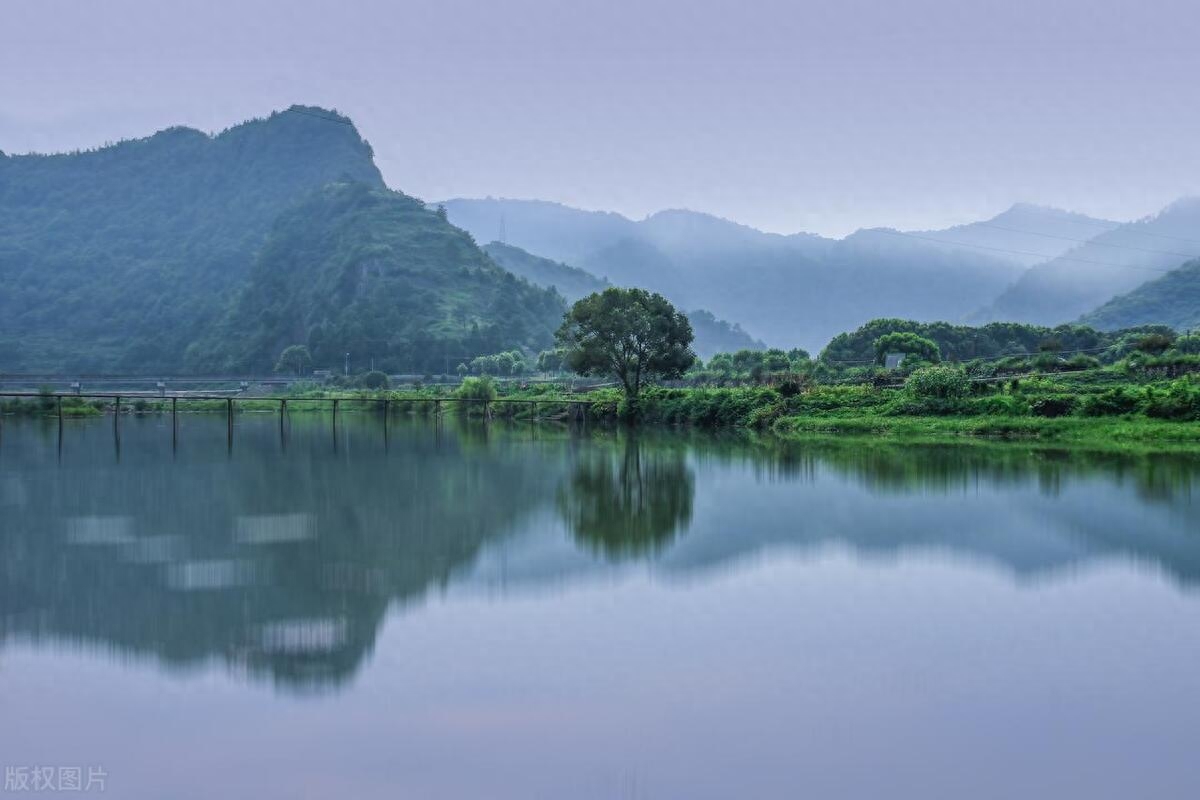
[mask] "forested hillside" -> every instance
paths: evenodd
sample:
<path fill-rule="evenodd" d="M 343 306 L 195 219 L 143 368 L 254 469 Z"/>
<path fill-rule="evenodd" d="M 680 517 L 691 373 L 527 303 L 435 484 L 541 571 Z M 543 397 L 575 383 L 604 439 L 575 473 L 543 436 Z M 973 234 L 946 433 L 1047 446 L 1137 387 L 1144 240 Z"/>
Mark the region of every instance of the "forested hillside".
<path fill-rule="evenodd" d="M 1159 278 L 1149 281 L 1128 293 L 1114 298 L 1081 318 L 1079 322 L 1105 330 L 1110 330 L 1148 324 L 1165 324 L 1181 332 L 1200 327 L 1200 260 L 1193 260 Z"/>
<path fill-rule="evenodd" d="M 564 308 L 558 294 L 534 287 L 496 266 L 467 235 L 418 201 L 386 189 L 369 148 L 348 119 L 319 108 L 295 107 L 214 135 L 181 127 L 93 151 L 56 155 L 0 156 L 0 370 L 147 373 L 207 370 L 270 371 L 283 346 L 308 344 L 316 366 L 341 367 L 348 351 L 355 367 L 440 372 L 464 358 L 521 347 L 549 347 Z"/>
<path fill-rule="evenodd" d="M 383 185 L 370 148 L 347 119 L 319 109 L 298 107 L 239 125 L 214 136 L 182 127 L 88 152 L 0 157 L 0 369 L 48 369 L 145 371 L 178 369 L 183 351 L 195 335 L 220 317 L 234 288 L 247 276 L 253 258 L 278 214 L 301 195 L 333 180 L 346 177 L 378 188 Z"/>
<path fill-rule="evenodd" d="M 187 366 L 193 370 L 268 371 L 286 346 L 307 345 L 316 364 L 339 365 L 347 352 L 356 370 L 370 365 L 387 371 L 440 373 L 473 356 L 519 347 L 535 350 L 549 347 L 564 311 L 563 299 L 554 290 L 538 288 L 498 267 L 463 230 L 451 226 L 440 213 L 401 193 L 353 182 L 331 184 L 309 196 L 280 217 L 230 312 L 187 352 Z"/>

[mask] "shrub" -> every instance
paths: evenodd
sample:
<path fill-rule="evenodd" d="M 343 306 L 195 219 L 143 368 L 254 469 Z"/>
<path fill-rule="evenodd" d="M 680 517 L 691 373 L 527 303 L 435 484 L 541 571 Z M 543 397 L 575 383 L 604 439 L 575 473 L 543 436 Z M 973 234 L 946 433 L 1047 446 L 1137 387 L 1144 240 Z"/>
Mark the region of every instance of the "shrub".
<path fill-rule="evenodd" d="M 1029 415 L 1030 405 L 1022 398 L 1009 395 L 996 394 L 975 399 L 970 402 L 969 411 L 974 414 L 988 416 L 1008 416 L 1012 417 Z"/>
<path fill-rule="evenodd" d="M 487 376 L 465 378 L 456 391 L 456 397 L 469 400 L 488 401 L 494 400 L 497 395 L 495 386 L 491 378 Z"/>
<path fill-rule="evenodd" d="M 938 366 L 921 368 L 912 373 L 905 383 L 905 389 L 912 397 L 922 399 L 955 400 L 964 398 L 969 394 L 971 384 L 964 371 L 955 367 Z"/>
<path fill-rule="evenodd" d="M 1043 417 L 1058 417 L 1070 415 L 1076 410 L 1078 403 L 1077 399 L 1071 395 L 1053 395 L 1034 399 L 1030 404 L 1030 410 L 1033 415 Z"/>
<path fill-rule="evenodd" d="M 1154 418 L 1183 421 L 1200 419 L 1200 387 L 1184 379 L 1173 381 L 1165 392 L 1150 390 L 1145 407 L 1146 415 Z"/>
<path fill-rule="evenodd" d="M 1141 403 L 1141 397 L 1135 392 L 1123 387 L 1115 387 L 1099 394 L 1091 395 L 1084 400 L 1081 409 L 1082 413 L 1087 416 L 1101 416 L 1120 415 L 1132 413 L 1138 409 Z"/>
<path fill-rule="evenodd" d="M 1200 354 L 1200 334 L 1190 334 L 1178 337 L 1175 341 L 1173 347 L 1178 352 L 1187 355 L 1196 355 Z"/>
<path fill-rule="evenodd" d="M 373 370 L 364 374 L 358 381 L 363 388 L 374 390 L 386 389 L 390 386 L 390 381 L 388 377 L 383 371 Z"/>

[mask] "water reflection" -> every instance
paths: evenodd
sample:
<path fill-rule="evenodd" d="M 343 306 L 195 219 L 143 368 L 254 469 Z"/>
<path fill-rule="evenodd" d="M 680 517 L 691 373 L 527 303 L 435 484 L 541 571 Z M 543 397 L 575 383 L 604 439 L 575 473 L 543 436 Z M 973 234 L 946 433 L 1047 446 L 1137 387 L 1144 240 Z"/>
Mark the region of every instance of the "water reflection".
<path fill-rule="evenodd" d="M 649 448 L 635 435 L 625 435 L 614 445 L 597 444 L 581 454 L 558 490 L 557 505 L 570 530 L 579 542 L 596 552 L 613 559 L 630 558 L 658 552 L 664 549 L 681 529 L 685 531 L 691 520 L 695 480 L 681 450 L 669 447 Z"/>
<path fill-rule="evenodd" d="M 53 426 L 7 422 L 0 457 L 0 639 L 98 649 L 124 658 L 150 657 L 175 670 L 212 662 L 298 692 L 338 687 L 362 668 L 388 611 L 414 610 L 427 593 L 488 579 L 488 560 L 503 552 L 507 580 L 515 585 L 622 568 L 619 562 L 649 560 L 659 575 L 703 575 L 757 553 L 800 552 L 835 543 L 862 555 L 945 552 L 1021 576 L 1049 575 L 1099 559 L 1122 559 L 1152 566 L 1189 590 L 1200 578 L 1200 522 L 1195 501 L 1200 459 L 1186 454 L 1144 455 L 1080 454 L 1015 447 L 870 447 L 841 443 L 790 445 L 759 437 L 599 432 L 585 437 L 568 429 L 392 422 L 386 446 L 377 419 L 349 417 L 339 426 L 335 448 L 327 424 L 298 418 L 284 450 L 272 420 L 240 421 L 233 453 L 227 453 L 223 420 L 188 419 L 173 461 L 169 420 L 123 422 L 120 460 L 105 422 L 69 422 L 61 457 Z"/>

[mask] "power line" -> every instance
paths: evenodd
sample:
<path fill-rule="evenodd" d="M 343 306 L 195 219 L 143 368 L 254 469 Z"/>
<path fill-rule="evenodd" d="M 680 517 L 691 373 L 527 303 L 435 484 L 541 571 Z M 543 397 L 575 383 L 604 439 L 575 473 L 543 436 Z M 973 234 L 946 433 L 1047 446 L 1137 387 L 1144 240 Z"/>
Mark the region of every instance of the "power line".
<path fill-rule="evenodd" d="M 353 127 L 354 123 L 350 120 L 322 114 L 315 112 L 304 110 L 294 107 L 290 107 L 284 112 L 298 114 Z"/>
<path fill-rule="evenodd" d="M 1198 254 L 1159 250 L 1099 241 L 1095 238 L 1091 239 L 1080 239 L 1053 234 L 1024 230 L 998 225 L 988 222 L 981 222 L 976 225 L 1008 232 L 1038 236 L 1083 244 L 1092 244 L 1101 246 L 1132 250 L 1149 253 L 1192 258 L 1200 257 Z M 960 244 L 955 241 L 951 244 Z"/>
<path fill-rule="evenodd" d="M 1036 257 L 1047 261 L 1054 260 L 1063 260 L 1115 268 L 1133 269 L 1165 273 L 1173 272 L 1178 267 L 1166 268 L 1158 268 L 1092 260 L 1067 256 L 1047 257 L 1046 254 L 977 244 L 948 242 L 943 239 L 887 229 L 879 228 L 871 232 L 904 237 L 936 243 L 944 246 L 971 247 L 994 252 Z"/>
<path fill-rule="evenodd" d="M 1136 222 L 1126 223 L 1107 223 L 1096 220 L 1078 218 L 1068 213 L 1057 213 L 1052 209 L 1036 209 L 1028 207 L 1024 207 L 1016 210 L 1026 213 L 1058 218 L 1082 225 L 1088 225 L 1101 228 L 1107 231 L 1123 230 L 1133 234 L 1151 237 L 1178 241 L 1200 245 L 1200 240 L 1134 229 Z"/>

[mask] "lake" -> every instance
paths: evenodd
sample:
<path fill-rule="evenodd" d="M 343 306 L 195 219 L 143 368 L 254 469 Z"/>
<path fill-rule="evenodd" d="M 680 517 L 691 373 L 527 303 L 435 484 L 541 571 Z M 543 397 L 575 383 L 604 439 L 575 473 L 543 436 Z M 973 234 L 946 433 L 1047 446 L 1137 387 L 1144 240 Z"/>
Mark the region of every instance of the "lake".
<path fill-rule="evenodd" d="M 119 445 L 110 419 L 68 421 L 60 443 L 57 424 L 5 419 L 0 446 L 0 761 L 13 781 L 35 767 L 80 768 L 114 797 L 157 798 L 1067 798 L 1192 797 L 1200 777 L 1194 746 L 1200 731 L 1200 456 L 1073 453 L 1013 445 L 923 447 L 839 441 L 784 444 L 766 437 L 647 431 L 641 433 L 394 418 L 385 436 L 379 419 L 348 414 L 334 433 L 328 417 L 295 415 L 284 438 L 271 415 L 241 415 L 229 450 L 223 417 L 183 416 L 174 449 L 169 418 L 121 419 Z"/>

